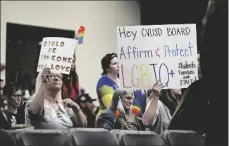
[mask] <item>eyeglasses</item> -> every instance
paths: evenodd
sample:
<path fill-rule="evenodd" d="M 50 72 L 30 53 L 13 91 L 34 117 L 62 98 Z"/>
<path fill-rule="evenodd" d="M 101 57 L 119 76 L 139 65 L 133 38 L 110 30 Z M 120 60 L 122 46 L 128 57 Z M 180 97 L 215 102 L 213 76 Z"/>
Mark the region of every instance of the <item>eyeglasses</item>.
<path fill-rule="evenodd" d="M 11 96 L 19 98 L 20 97 L 21 99 L 22 95 L 20 94 L 16 94 Z"/>
<path fill-rule="evenodd" d="M 62 79 L 63 77 L 63 75 L 61 74 L 50 74 L 49 73 L 48 78 L 53 79 L 57 77 L 58 78 Z"/>

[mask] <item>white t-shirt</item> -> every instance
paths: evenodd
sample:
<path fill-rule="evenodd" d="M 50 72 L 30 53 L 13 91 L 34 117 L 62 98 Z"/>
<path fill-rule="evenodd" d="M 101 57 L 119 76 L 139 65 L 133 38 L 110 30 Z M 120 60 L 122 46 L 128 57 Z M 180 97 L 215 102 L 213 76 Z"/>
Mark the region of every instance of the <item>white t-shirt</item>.
<path fill-rule="evenodd" d="M 45 103 L 44 104 L 44 108 L 43 112 L 41 116 L 39 115 L 33 115 L 32 113 L 28 113 L 31 125 L 35 127 L 35 129 L 62 129 L 71 128 L 73 127 L 73 123 L 71 119 L 71 117 L 74 117 L 75 115 L 72 109 L 71 108 L 63 107 L 65 106 L 61 103 L 58 103 L 59 107 L 59 109 L 58 110 L 54 110 L 52 107 Z"/>

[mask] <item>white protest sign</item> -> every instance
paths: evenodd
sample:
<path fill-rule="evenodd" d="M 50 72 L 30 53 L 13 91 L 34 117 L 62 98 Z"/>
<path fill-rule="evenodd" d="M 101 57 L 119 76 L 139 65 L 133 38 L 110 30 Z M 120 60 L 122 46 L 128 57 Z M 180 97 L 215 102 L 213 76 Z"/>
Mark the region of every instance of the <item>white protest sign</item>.
<path fill-rule="evenodd" d="M 72 60 L 77 41 L 73 39 L 68 38 L 52 37 L 45 37 L 47 38 L 43 38 L 40 53 L 37 69 L 37 73 L 38 72 L 42 71 L 44 67 L 48 66 L 52 69 L 51 70 L 56 72 L 57 73 L 69 74 L 70 72 Z"/>
<path fill-rule="evenodd" d="M 118 55 L 120 60 L 119 65 L 120 66 L 119 73 L 122 88 L 141 89 L 147 89 L 152 88 L 152 86 L 156 81 L 160 81 L 164 84 L 164 89 L 179 88 L 186 88 L 193 82 L 198 79 L 198 71 L 197 48 L 197 43 L 196 24 L 179 24 L 177 25 L 162 25 L 140 26 L 125 26 L 117 28 L 117 41 Z"/>

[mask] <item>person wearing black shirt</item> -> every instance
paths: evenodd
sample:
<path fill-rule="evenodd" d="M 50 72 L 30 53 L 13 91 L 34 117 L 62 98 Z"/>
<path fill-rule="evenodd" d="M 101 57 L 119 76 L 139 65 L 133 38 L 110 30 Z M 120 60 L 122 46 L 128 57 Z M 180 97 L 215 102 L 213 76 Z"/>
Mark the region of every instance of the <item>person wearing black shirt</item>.
<path fill-rule="evenodd" d="M 9 129 L 13 129 L 23 127 L 23 126 L 19 124 L 25 124 L 23 123 L 24 119 L 25 118 L 18 113 L 18 109 L 21 105 L 21 101 L 22 91 L 20 86 L 12 84 L 6 84 L 6 85 L 3 92 L 4 96 L 6 96 L 8 104 L 7 108 L 6 109 L 1 111 L 0 114 L 0 129 L 4 129 L 8 130 Z"/>

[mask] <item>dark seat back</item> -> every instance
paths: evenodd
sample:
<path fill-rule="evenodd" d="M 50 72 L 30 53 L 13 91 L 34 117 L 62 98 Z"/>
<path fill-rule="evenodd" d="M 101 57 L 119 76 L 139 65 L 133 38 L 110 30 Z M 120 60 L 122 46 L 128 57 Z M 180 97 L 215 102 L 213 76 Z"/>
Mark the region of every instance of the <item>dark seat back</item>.
<path fill-rule="evenodd" d="M 16 138 L 7 131 L 1 130 L 0 131 L 0 145 L 3 146 L 16 146 L 17 145 L 16 142 Z"/>
<path fill-rule="evenodd" d="M 119 130 L 112 130 L 111 132 L 115 135 L 117 140 L 118 140 L 120 146 L 135 146 L 139 145 L 156 146 L 163 146 L 164 144 L 164 143 L 160 136 L 153 132 L 145 131 L 137 131 Z"/>
<path fill-rule="evenodd" d="M 205 139 L 199 134 L 191 130 L 166 130 L 162 135 L 162 139 L 164 140 L 167 145 L 172 146 L 205 146 Z"/>
<path fill-rule="evenodd" d="M 18 131 L 14 130 L 4 130 L 11 134 L 16 141 L 17 141 L 17 135 Z"/>
<path fill-rule="evenodd" d="M 75 129 L 71 129 L 71 130 L 73 141 L 72 143 L 76 146 L 78 145 L 83 146 L 87 145 L 94 146 L 98 146 L 102 145 L 109 146 L 118 146 L 118 144 L 114 136 L 110 131 L 100 128 L 77 128 Z"/>
<path fill-rule="evenodd" d="M 30 130 L 22 131 L 18 132 L 18 141 L 20 146 L 69 146 L 72 144 L 70 143 L 69 143 L 66 131 L 62 130 L 49 130 L 45 129 L 47 130 Z"/>

